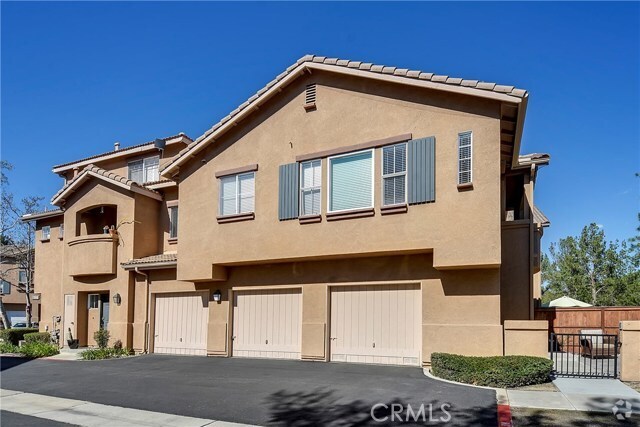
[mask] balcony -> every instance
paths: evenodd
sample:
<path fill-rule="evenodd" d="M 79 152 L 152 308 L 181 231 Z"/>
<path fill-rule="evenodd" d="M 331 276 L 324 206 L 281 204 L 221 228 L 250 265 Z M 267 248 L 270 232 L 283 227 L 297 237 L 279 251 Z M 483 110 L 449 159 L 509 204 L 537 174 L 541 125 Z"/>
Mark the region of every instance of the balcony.
<path fill-rule="evenodd" d="M 92 234 L 73 238 L 68 241 L 68 265 L 69 275 L 74 276 L 108 275 L 116 273 L 116 268 L 118 237 L 117 235 L 103 234 Z"/>

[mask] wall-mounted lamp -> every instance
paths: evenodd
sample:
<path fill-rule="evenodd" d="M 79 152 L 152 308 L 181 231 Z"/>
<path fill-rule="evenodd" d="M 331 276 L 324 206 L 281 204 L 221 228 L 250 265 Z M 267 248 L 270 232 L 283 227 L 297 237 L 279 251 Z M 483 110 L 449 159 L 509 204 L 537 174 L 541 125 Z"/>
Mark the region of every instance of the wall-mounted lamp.
<path fill-rule="evenodd" d="M 216 290 L 213 294 L 213 300 L 218 303 L 222 301 L 221 300 L 222 295 L 220 290 Z"/>
<path fill-rule="evenodd" d="M 119 306 L 120 305 L 122 300 L 120 295 L 121 294 L 117 293 L 113 296 L 113 302 L 117 305 Z"/>

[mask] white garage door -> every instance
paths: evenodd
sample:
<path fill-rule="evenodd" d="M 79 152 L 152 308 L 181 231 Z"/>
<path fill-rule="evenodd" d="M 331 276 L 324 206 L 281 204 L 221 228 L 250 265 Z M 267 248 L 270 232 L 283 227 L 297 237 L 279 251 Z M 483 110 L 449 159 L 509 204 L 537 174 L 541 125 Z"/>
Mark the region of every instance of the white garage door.
<path fill-rule="evenodd" d="M 206 355 L 207 324 L 208 316 L 208 295 L 204 293 L 172 293 L 168 294 L 157 294 L 155 298 L 155 320 L 154 353 L 192 355 Z"/>
<path fill-rule="evenodd" d="M 356 286 L 333 287 L 331 291 L 331 360 L 335 361 L 379 364 L 420 365 L 421 335 L 421 295 L 419 285 L 364 285 Z"/>
<path fill-rule="evenodd" d="M 242 291 L 234 293 L 233 321 L 233 356 L 290 359 L 299 359 L 301 354 L 301 289 L 284 289 L 282 290 L 268 290 Z"/>

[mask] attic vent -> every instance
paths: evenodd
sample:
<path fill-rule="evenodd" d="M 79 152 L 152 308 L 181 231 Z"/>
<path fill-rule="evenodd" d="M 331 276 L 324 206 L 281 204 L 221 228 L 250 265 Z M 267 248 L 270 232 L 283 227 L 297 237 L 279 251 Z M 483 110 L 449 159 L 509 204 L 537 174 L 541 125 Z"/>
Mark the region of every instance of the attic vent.
<path fill-rule="evenodd" d="M 304 108 L 308 111 L 316 108 L 316 84 L 310 84 L 306 86 L 305 97 L 305 103 Z"/>

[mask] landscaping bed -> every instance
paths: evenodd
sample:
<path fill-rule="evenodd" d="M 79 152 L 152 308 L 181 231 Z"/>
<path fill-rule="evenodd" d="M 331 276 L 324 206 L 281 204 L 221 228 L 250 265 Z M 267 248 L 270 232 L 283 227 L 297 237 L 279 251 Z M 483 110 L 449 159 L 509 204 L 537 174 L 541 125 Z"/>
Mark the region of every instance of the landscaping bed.
<path fill-rule="evenodd" d="M 503 388 L 513 388 L 545 383 L 549 382 L 554 363 L 546 358 L 527 356 L 508 356 L 474 357 L 443 353 L 433 353 L 431 357 L 431 370 L 434 375 L 444 379 L 473 385 Z"/>
<path fill-rule="evenodd" d="M 130 356 L 132 352 L 131 350 L 123 346 L 121 340 L 116 340 L 113 347 L 108 347 L 108 344 L 110 337 L 109 331 L 101 328 L 94 333 L 94 338 L 99 348 L 93 348 L 82 351 L 80 355 L 83 360 L 100 360 L 118 358 Z"/>
<path fill-rule="evenodd" d="M 1 336 L 3 340 L 0 344 L 0 353 L 5 354 L 14 354 L 29 358 L 37 358 L 53 356 L 59 353 L 58 345 L 52 344 L 50 334 L 45 332 L 41 333 L 36 330 L 30 329 L 26 329 L 14 330 L 8 329 L 2 331 Z M 25 342 L 21 347 L 16 344 L 23 339 Z"/>

